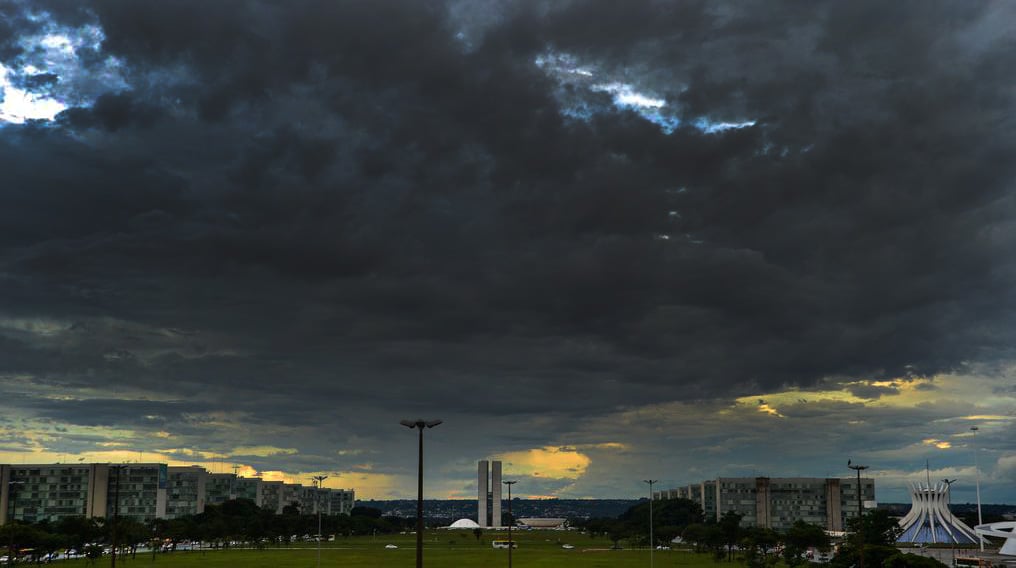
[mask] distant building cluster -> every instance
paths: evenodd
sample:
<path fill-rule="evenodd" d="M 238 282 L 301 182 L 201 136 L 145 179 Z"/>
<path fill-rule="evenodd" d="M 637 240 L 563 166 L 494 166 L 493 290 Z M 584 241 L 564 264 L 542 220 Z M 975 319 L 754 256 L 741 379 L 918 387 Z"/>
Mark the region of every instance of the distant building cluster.
<path fill-rule="evenodd" d="M 721 477 L 695 484 L 653 493 L 653 499 L 687 498 L 698 503 L 707 517 L 718 520 L 730 510 L 742 516 L 741 525 L 747 527 L 765 527 L 784 531 L 799 520 L 820 526 L 831 531 L 844 531 L 847 519 L 858 515 L 858 481 L 854 478 L 773 478 L 767 477 L 725 478 Z M 862 478 L 860 484 L 861 500 L 865 508 L 874 507 L 875 495 L 874 479 Z"/>
<path fill-rule="evenodd" d="M 204 512 L 206 505 L 213 505 L 236 499 L 249 499 L 263 509 L 281 513 L 286 506 L 296 505 L 302 514 L 350 514 L 356 497 L 352 489 L 333 489 L 242 477 L 229 473 L 211 473 L 198 466 L 171 467 L 160 463 L 133 463 L 129 464 L 78 464 L 0 465 L 0 526 L 10 519 L 27 522 L 56 521 L 66 517 L 112 517 L 116 515 L 142 521 L 157 519 L 172 519 Z"/>

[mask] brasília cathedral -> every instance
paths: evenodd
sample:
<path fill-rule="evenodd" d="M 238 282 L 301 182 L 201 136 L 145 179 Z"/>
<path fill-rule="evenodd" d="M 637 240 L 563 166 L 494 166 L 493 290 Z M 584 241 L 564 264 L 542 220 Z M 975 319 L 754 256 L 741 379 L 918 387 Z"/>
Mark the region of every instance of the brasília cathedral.
<path fill-rule="evenodd" d="M 911 484 L 910 490 L 912 501 L 912 508 L 900 522 L 903 532 L 896 542 L 900 543 L 953 544 L 978 544 L 978 537 L 974 530 L 952 514 L 949 508 L 949 487 L 946 483 L 929 484 Z"/>

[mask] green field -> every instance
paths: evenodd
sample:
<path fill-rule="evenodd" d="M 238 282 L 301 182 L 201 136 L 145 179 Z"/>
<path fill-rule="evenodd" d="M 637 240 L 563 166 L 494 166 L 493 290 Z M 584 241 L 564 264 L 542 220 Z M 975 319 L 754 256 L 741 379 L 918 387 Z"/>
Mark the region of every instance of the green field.
<path fill-rule="evenodd" d="M 515 533 L 519 548 L 513 551 L 513 566 L 520 568 L 579 567 L 649 567 L 649 549 L 608 550 L 612 543 L 605 538 L 593 539 L 571 532 L 548 531 Z M 317 551 L 312 543 L 280 549 L 211 551 L 182 551 L 157 555 L 154 564 L 166 567 L 205 567 L 282 568 L 315 567 Z M 331 567 L 412 567 L 415 561 L 415 537 L 411 535 L 380 536 L 374 537 L 339 538 L 333 542 L 322 543 L 321 565 Z M 494 550 L 490 544 L 491 540 L 505 538 L 503 533 L 485 533 L 479 544 L 471 533 L 438 531 L 427 533 L 424 551 L 424 564 L 429 567 L 482 568 L 507 565 L 508 550 Z M 710 567 L 716 566 L 710 555 L 676 551 L 655 551 L 655 566 Z M 118 566 L 153 566 L 152 555 L 139 553 L 136 559 L 118 559 Z M 70 567 L 87 566 L 88 562 L 77 560 L 55 564 Z M 109 557 L 96 561 L 96 566 L 109 566 Z M 571 550 L 560 548 L 565 542 L 576 547 Z M 384 549 L 385 544 L 396 544 L 399 549 Z"/>

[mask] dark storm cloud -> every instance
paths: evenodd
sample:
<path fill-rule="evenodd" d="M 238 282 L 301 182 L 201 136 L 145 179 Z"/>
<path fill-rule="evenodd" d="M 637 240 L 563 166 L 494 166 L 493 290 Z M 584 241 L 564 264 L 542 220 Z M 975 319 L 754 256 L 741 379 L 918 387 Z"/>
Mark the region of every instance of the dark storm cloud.
<path fill-rule="evenodd" d="M 54 125 L 7 126 L 1 130 L 0 289 L 9 318 L 48 318 L 80 326 L 53 336 L 4 338 L 5 372 L 114 389 L 122 383 L 258 416 L 266 423 L 312 424 L 312 413 L 342 400 L 352 417 L 439 408 L 466 418 L 481 401 L 487 414 L 526 420 L 547 411 L 563 426 L 581 415 L 660 399 L 709 398 L 842 378 L 935 374 L 967 361 L 1011 358 L 1014 269 L 1012 92 L 1009 77 L 1016 51 L 988 3 L 879 3 L 519 2 L 470 6 L 372 0 L 352 2 L 112 2 L 36 5 L 69 26 L 95 21 L 106 35 L 95 61 L 115 55 L 129 85 L 62 114 Z M 684 121 L 672 134 L 582 86 L 565 86 L 533 62 L 547 52 L 571 53 L 605 82 L 625 81 L 661 94 Z M 695 119 L 758 121 L 753 127 L 707 134 L 691 125 Z M 568 118 L 560 91 L 598 109 L 588 120 Z M 16 58 L 18 28 L 0 27 L 0 62 Z M 67 402 L 35 409 L 105 423 Z M 24 18 L 28 4 L 11 4 L 0 23 Z M 124 408 L 170 417 L 174 408 Z M 352 420 L 339 428 L 345 436 L 363 432 Z M 865 398 L 893 393 L 866 386 Z M 531 432 L 511 444 L 533 444 Z"/>

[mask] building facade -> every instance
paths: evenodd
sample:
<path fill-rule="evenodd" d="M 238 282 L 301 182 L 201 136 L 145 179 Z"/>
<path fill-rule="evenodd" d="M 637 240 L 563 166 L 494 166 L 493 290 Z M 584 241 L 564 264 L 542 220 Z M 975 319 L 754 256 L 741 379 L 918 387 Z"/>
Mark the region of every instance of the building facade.
<path fill-rule="evenodd" d="M 687 498 L 699 504 L 708 519 L 719 520 L 726 512 L 733 512 L 741 516 L 741 524 L 745 527 L 766 527 L 785 531 L 798 520 L 821 526 L 829 531 L 843 531 L 848 519 L 858 515 L 857 497 L 858 491 L 856 478 L 777 478 L 761 477 L 721 478 L 659 492 L 659 496 Z M 874 507 L 875 495 L 874 480 L 862 478 L 860 486 L 861 500 L 865 507 Z"/>
<path fill-rule="evenodd" d="M 263 504 L 263 481 L 259 478 L 251 478 L 237 477 L 234 479 L 233 492 L 232 490 L 233 499 L 246 499 L 252 501 L 260 506 Z"/>
<path fill-rule="evenodd" d="M 280 482 L 267 482 L 260 479 L 239 477 L 233 474 L 211 474 L 199 466 L 173 467 L 156 463 L 131 463 L 127 464 L 68 464 L 0 465 L 0 526 L 11 520 L 28 522 L 55 521 L 68 517 L 110 518 L 115 515 L 144 522 L 156 519 L 170 519 L 203 513 L 207 505 L 216 505 L 232 499 L 249 499 L 260 507 L 281 514 L 285 506 L 297 503 L 302 514 L 349 514 L 355 503 L 355 490 L 318 488 Z"/>
<path fill-rule="evenodd" d="M 0 526 L 10 519 L 29 522 L 56 521 L 64 517 L 79 516 L 88 518 L 105 516 L 107 505 L 107 492 L 109 481 L 109 466 L 104 464 L 45 464 L 41 465 L 0 465 Z"/>
<path fill-rule="evenodd" d="M 125 517 L 144 522 L 159 518 L 166 518 L 168 474 L 167 464 L 147 463 L 113 465 L 109 466 L 109 483 L 107 489 L 107 507 L 104 517 Z"/>
<path fill-rule="evenodd" d="M 285 503 L 283 501 L 283 489 L 284 483 L 281 481 L 262 481 L 262 487 L 261 508 L 273 511 L 277 514 L 282 514 Z"/>
<path fill-rule="evenodd" d="M 168 467 L 168 473 L 169 479 L 167 489 L 167 495 L 166 518 L 172 519 L 204 512 L 208 472 L 202 468 L 197 466 L 187 467 Z"/>
<path fill-rule="evenodd" d="M 301 513 L 305 513 L 303 498 L 303 486 L 300 484 L 284 484 L 281 494 L 282 496 L 282 508 L 283 510 L 288 506 L 294 505 L 299 508 Z"/>
<path fill-rule="evenodd" d="M 217 505 L 236 498 L 234 486 L 237 475 L 230 473 L 209 473 L 206 482 L 206 504 L 211 505 Z"/>
<path fill-rule="evenodd" d="M 353 490 L 337 489 L 323 489 L 326 493 L 327 504 L 327 508 L 324 513 L 330 515 L 335 515 L 339 514 L 346 515 L 350 515 L 355 503 L 355 494 Z"/>

